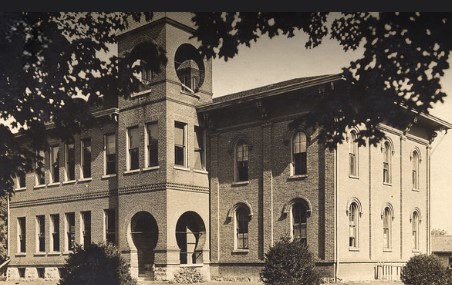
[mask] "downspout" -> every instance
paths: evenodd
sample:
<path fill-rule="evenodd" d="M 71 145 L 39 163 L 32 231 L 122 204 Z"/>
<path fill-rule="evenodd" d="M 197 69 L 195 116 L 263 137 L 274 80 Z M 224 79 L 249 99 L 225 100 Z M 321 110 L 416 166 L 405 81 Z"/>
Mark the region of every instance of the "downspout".
<path fill-rule="evenodd" d="M 334 181 L 334 191 L 335 209 L 336 209 L 334 218 L 335 228 L 334 226 L 335 236 L 334 248 L 335 254 L 335 260 L 334 277 L 334 281 L 336 284 L 338 280 L 339 268 L 339 261 L 338 252 L 339 254 L 338 245 L 338 220 L 339 210 L 338 203 L 339 205 L 338 186 L 338 156 L 337 145 L 334 151 L 334 176 L 335 174 Z"/>

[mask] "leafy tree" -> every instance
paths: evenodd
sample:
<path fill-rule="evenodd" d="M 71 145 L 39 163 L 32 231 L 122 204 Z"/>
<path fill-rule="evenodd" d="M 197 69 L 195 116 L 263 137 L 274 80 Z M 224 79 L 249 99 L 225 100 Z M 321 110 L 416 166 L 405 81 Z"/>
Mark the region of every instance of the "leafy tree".
<path fill-rule="evenodd" d="M 288 236 L 284 236 L 274 244 L 265 255 L 265 264 L 263 269 L 260 274 L 263 282 L 267 285 L 320 285 L 320 278 L 319 274 L 316 270 L 313 257 L 307 246 L 299 240 L 291 240 Z"/>
<path fill-rule="evenodd" d="M 401 275 L 401 280 L 404 284 L 409 285 L 440 285 L 449 284 L 449 275 L 446 268 L 442 264 L 437 256 L 433 255 L 420 254 L 415 256 L 411 257 L 404 268 L 402 268 Z"/>
<path fill-rule="evenodd" d="M 7 257 L 7 217 L 7 202 L 6 197 L 0 197 L 0 265 Z"/>
<path fill-rule="evenodd" d="M 116 41 L 117 32 L 127 30 L 129 23 L 140 19 L 151 20 L 151 13 L 7 13 L 2 12 L 0 16 L 0 60 L 2 64 L 0 68 L 0 118 L 4 123 L 0 125 L 0 196 L 12 191 L 14 177 L 30 171 L 34 162 L 41 164 L 41 158 L 36 154 L 36 150 L 48 150 L 47 136 L 53 136 L 66 141 L 71 139 L 72 135 L 84 127 L 88 127 L 95 121 L 92 115 L 92 107 L 110 99 L 114 100 L 119 96 L 126 96 L 138 88 L 138 79 L 133 75 L 146 66 L 157 72 L 162 64 L 166 64 L 166 57 L 163 49 L 151 42 L 147 44 L 148 51 L 146 59 L 143 54 L 126 54 L 121 60 L 115 54 L 111 55 L 111 48 Z M 46 132 L 46 124 L 52 121 L 55 126 L 52 132 Z M 136 64 L 137 59 L 145 59 Z"/>
<path fill-rule="evenodd" d="M 436 228 L 431 230 L 431 235 L 434 236 L 442 236 L 447 235 L 447 231 L 443 229 L 440 229 Z"/>
<path fill-rule="evenodd" d="M 118 249 L 112 244 L 107 244 L 102 242 L 98 244 L 92 244 L 85 248 L 79 245 L 76 245 L 74 252 L 70 254 L 62 270 L 61 278 L 58 284 L 61 285 L 103 285 L 107 284 L 122 285 L 137 285 L 137 281 L 131 277 L 129 269 L 130 265 L 122 258 Z"/>
<path fill-rule="evenodd" d="M 384 135 L 378 128 L 379 123 L 387 122 L 397 127 L 403 128 L 413 121 L 414 113 L 406 112 L 402 115 L 402 107 L 417 112 L 429 113 L 434 103 L 442 102 L 446 95 L 441 89 L 440 79 L 449 67 L 448 59 L 452 48 L 452 39 L 447 36 L 452 29 L 452 13 L 371 13 L 367 12 L 355 13 L 331 14 L 322 12 L 314 13 L 271 13 L 219 12 L 217 13 L 197 13 L 193 19 L 197 26 L 195 36 L 202 44 L 200 51 L 207 57 L 219 57 L 227 60 L 238 54 L 238 47 L 242 45 L 249 46 L 264 34 L 272 38 L 278 35 L 293 37 L 296 30 L 303 30 L 309 37 L 305 48 L 316 48 L 326 36 L 338 41 L 345 51 L 354 50 L 361 46 L 364 50 L 363 56 L 343 68 L 342 74 L 349 87 L 348 92 L 327 92 L 320 98 L 317 107 L 312 110 L 307 118 L 308 125 L 320 128 L 320 138 L 331 148 L 343 141 L 346 127 L 362 125 L 366 128 L 360 132 L 358 140 L 360 144 L 365 144 L 365 138 L 369 138 L 369 143 L 376 144 Z"/>

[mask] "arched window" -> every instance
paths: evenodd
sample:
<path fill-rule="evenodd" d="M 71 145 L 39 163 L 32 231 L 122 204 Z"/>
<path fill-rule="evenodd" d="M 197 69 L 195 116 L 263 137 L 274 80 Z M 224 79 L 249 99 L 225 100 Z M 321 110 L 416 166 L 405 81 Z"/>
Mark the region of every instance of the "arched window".
<path fill-rule="evenodd" d="M 351 176 L 358 176 L 358 150 L 357 135 L 355 131 L 351 131 L 349 137 L 349 167 L 350 165 L 349 174 Z"/>
<path fill-rule="evenodd" d="M 247 144 L 243 141 L 241 141 L 237 143 L 235 150 L 235 181 L 239 182 L 242 181 L 249 181 L 248 170 L 249 152 L 249 148 Z"/>
<path fill-rule="evenodd" d="M 391 183 L 391 161 L 392 155 L 391 146 L 389 142 L 387 140 L 384 144 L 383 151 L 383 182 L 386 183 Z"/>
<path fill-rule="evenodd" d="M 248 249 L 249 247 L 249 241 L 248 237 L 249 231 L 248 226 L 250 219 L 250 211 L 244 206 L 240 206 L 236 209 L 235 214 L 235 249 Z"/>
<path fill-rule="evenodd" d="M 411 219 L 412 227 L 412 231 L 413 245 L 413 249 L 415 250 L 419 250 L 419 228 L 420 218 L 419 213 L 418 211 L 414 211 L 412 215 L 412 221 Z"/>
<path fill-rule="evenodd" d="M 391 248 L 392 240 L 392 209 L 388 206 L 384 208 L 383 217 L 383 245 L 384 249 L 389 249 Z"/>
<path fill-rule="evenodd" d="M 419 166 L 420 160 L 419 155 L 417 151 L 414 151 L 412 155 L 412 186 L 415 190 L 419 189 Z"/>
<path fill-rule="evenodd" d="M 292 234 L 292 238 L 295 239 L 299 240 L 305 244 L 307 243 L 307 209 L 304 203 L 298 202 L 294 204 L 293 205 L 291 209 L 291 216 Z"/>
<path fill-rule="evenodd" d="M 307 173 L 307 156 L 306 152 L 307 148 L 306 139 L 306 135 L 303 131 L 299 131 L 294 135 L 292 143 L 292 175 L 306 175 Z"/>
<path fill-rule="evenodd" d="M 358 248 L 358 243 L 359 223 L 359 208 L 356 202 L 352 202 L 354 203 L 351 203 L 348 210 L 349 224 L 349 247 L 354 248 Z"/>

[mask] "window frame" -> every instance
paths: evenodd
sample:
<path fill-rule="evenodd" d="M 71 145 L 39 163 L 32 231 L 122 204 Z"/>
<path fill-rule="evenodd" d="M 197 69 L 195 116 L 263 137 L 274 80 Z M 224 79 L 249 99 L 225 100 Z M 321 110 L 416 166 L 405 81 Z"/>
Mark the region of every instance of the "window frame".
<path fill-rule="evenodd" d="M 52 145 L 54 146 L 50 146 L 49 155 L 49 162 L 50 184 L 56 183 L 60 183 L 61 178 L 60 175 L 59 171 L 60 167 L 60 161 L 59 163 L 60 157 L 60 149 L 59 145 Z M 57 149 L 56 156 L 56 160 L 55 157 L 54 149 Z M 56 165 L 56 170 L 55 167 L 55 163 Z"/>
<path fill-rule="evenodd" d="M 50 217 L 50 226 L 49 230 L 50 236 L 49 235 L 50 241 L 50 246 L 51 252 L 60 252 L 61 248 L 60 233 L 60 215 L 58 214 L 51 214 Z"/>
<path fill-rule="evenodd" d="M 386 250 L 391 250 L 392 248 L 392 244 L 393 224 L 392 225 L 393 217 L 393 210 L 388 206 L 386 206 L 383 211 L 383 218 L 382 216 L 383 222 L 383 249 Z M 387 236 L 386 233 L 386 229 L 387 231 Z M 387 223 L 387 225 L 384 224 Z"/>
<path fill-rule="evenodd" d="M 413 211 L 412 215 L 412 219 L 411 221 L 412 225 L 412 229 L 413 247 L 413 251 L 419 251 L 420 249 L 420 213 L 417 211 Z"/>
<path fill-rule="evenodd" d="M 412 153 L 412 158 L 411 156 L 412 162 L 412 189 L 415 190 L 419 190 L 420 182 L 419 176 L 420 164 L 420 153 L 419 155 L 418 151 L 414 150 Z"/>
<path fill-rule="evenodd" d="M 92 142 L 91 137 L 85 137 L 80 140 L 80 177 L 83 179 L 88 179 L 92 178 Z M 89 149 L 89 159 L 86 159 L 85 155 L 86 155 L 85 150 Z M 89 169 L 89 177 L 85 172 L 88 167 Z M 89 146 L 88 147 L 86 146 L 87 142 L 89 142 Z"/>
<path fill-rule="evenodd" d="M 17 220 L 17 246 L 16 253 L 21 254 L 27 253 L 26 252 L 26 226 L 26 217 L 18 217 Z"/>
<path fill-rule="evenodd" d="M 117 141 L 116 134 L 114 133 L 108 133 L 104 135 L 104 176 L 112 176 L 117 175 L 117 146 Z M 109 152 L 108 142 L 109 142 L 108 138 L 112 138 L 113 139 L 114 147 L 114 153 L 109 153 L 108 150 Z M 109 171 L 109 165 L 114 165 L 114 171 L 112 172 Z M 110 160 L 113 155 L 113 161 Z"/>
<path fill-rule="evenodd" d="M 80 236 L 81 240 L 80 242 L 84 247 L 85 248 L 91 244 L 92 240 L 92 215 L 91 211 L 81 211 L 80 214 L 81 223 L 80 221 L 81 232 L 80 230 L 81 235 Z"/>
<path fill-rule="evenodd" d="M 127 149 L 126 156 L 126 167 L 127 171 L 136 171 L 140 170 L 140 131 L 138 125 L 134 125 L 136 126 L 131 126 L 126 129 L 126 145 Z M 132 148 L 131 143 L 131 132 L 132 130 L 136 132 L 136 139 L 137 143 L 136 147 Z"/>
<path fill-rule="evenodd" d="M 188 124 L 183 122 L 177 121 L 175 121 L 174 126 L 174 163 L 175 167 L 180 167 L 187 168 L 188 163 L 187 146 L 187 128 Z M 182 139 L 183 145 L 179 144 L 176 143 L 176 135 L 177 129 L 183 130 L 182 131 L 183 138 Z M 178 163 L 178 152 L 179 152 L 183 155 L 182 160 L 183 158 L 183 164 Z"/>
<path fill-rule="evenodd" d="M 352 249 L 359 249 L 359 221 L 360 219 L 359 206 L 355 201 L 351 203 L 350 203 L 348 211 L 349 225 L 349 248 Z"/>
<path fill-rule="evenodd" d="M 65 242 L 64 249 L 65 247 L 65 252 L 70 252 L 74 250 L 76 240 L 75 239 L 76 233 L 76 229 L 75 224 L 76 226 L 75 217 L 75 212 L 67 212 L 69 213 L 65 213 Z M 73 225 L 71 225 L 70 220 L 71 216 L 73 219 Z"/>
<path fill-rule="evenodd" d="M 36 253 L 45 253 L 46 251 L 46 240 L 45 221 L 45 216 L 43 215 L 37 215 L 36 218 L 36 243 L 35 241 L 36 249 Z"/>
<path fill-rule="evenodd" d="M 293 135 L 291 141 L 291 159 L 290 176 L 307 176 L 308 172 L 307 166 L 308 164 L 307 154 L 308 146 L 307 142 L 308 138 L 306 132 L 302 130 L 297 130 Z M 295 148 L 305 149 L 303 150 L 296 152 Z M 299 141 L 298 139 L 300 135 L 301 139 Z M 300 155 L 300 158 L 297 158 L 297 155 Z M 298 170 L 301 173 L 297 173 Z M 302 140 L 304 136 L 304 141 Z"/>
<path fill-rule="evenodd" d="M 35 164 L 35 187 L 44 186 L 46 182 L 45 176 L 46 170 L 46 153 L 42 150 L 38 151 L 37 150 L 37 155 L 41 156 L 42 158 L 42 167 L 39 167 L 39 165 L 37 161 Z M 38 173 L 38 169 L 41 169 L 41 174 Z"/>
<path fill-rule="evenodd" d="M 352 130 L 349 134 L 349 140 L 348 144 L 349 148 L 349 176 L 352 177 L 359 177 L 359 146 L 357 140 L 357 135 L 356 131 Z"/>
<path fill-rule="evenodd" d="M 145 140 L 146 144 L 145 151 L 145 167 L 147 168 L 151 168 L 158 167 L 159 165 L 159 126 L 158 121 L 152 121 L 154 122 L 150 122 L 146 123 L 145 128 Z M 154 137 L 152 132 L 150 130 L 150 126 L 155 126 L 156 128 L 156 142 L 152 143 L 151 138 Z M 153 159 L 154 155 L 156 157 Z"/>
<path fill-rule="evenodd" d="M 234 182 L 248 182 L 249 180 L 249 173 L 250 149 L 250 145 L 244 140 L 239 140 L 236 144 L 234 148 Z M 241 154 L 239 157 L 239 149 Z"/>
<path fill-rule="evenodd" d="M 206 165 L 205 154 L 206 144 L 205 146 L 206 140 L 206 136 L 204 128 L 203 128 L 199 126 L 194 126 L 194 142 L 193 146 L 194 152 L 194 163 L 193 168 L 197 170 L 206 170 Z M 197 165 L 197 158 L 199 157 L 200 165 Z M 197 153 L 200 153 L 198 157 Z"/>
<path fill-rule="evenodd" d="M 104 239 L 105 241 L 113 244 L 117 244 L 116 233 L 116 210 L 115 208 L 111 208 L 109 209 L 104 209 Z M 113 228 L 109 227 L 110 223 L 110 220 L 113 216 Z M 113 242 L 109 240 L 109 236 L 113 238 Z"/>
<path fill-rule="evenodd" d="M 383 145 L 383 183 L 388 185 L 392 184 L 392 158 L 393 154 L 392 153 L 392 149 L 391 145 L 389 141 L 385 141 Z"/>
<path fill-rule="evenodd" d="M 75 159 L 75 143 L 66 143 L 65 146 L 65 153 L 64 157 L 65 163 L 64 161 L 65 177 L 65 181 L 67 182 L 71 181 L 75 181 L 76 178 L 75 173 L 76 172 L 75 167 L 76 164 Z M 69 155 L 70 145 L 72 149 L 72 162 L 70 159 Z M 70 175 L 72 174 L 72 179 L 71 179 Z M 72 163 L 74 165 L 69 165 Z"/>
<path fill-rule="evenodd" d="M 307 245 L 308 239 L 308 226 L 307 228 L 308 220 L 308 208 L 306 204 L 300 201 L 296 201 L 298 202 L 293 203 L 290 208 L 290 236 L 292 240 L 299 239 L 303 244 Z M 299 217 L 300 219 L 299 223 L 296 223 L 295 218 L 295 212 L 294 210 L 297 206 L 300 207 Z M 298 227 L 299 227 L 300 236 L 298 238 L 295 233 L 295 232 Z M 304 238 L 303 236 L 303 231 L 305 234 Z"/>
<path fill-rule="evenodd" d="M 241 251 L 249 251 L 249 233 L 250 213 L 250 209 L 242 205 L 235 208 L 234 215 L 234 250 Z M 241 227 L 241 226 L 246 224 L 246 229 Z M 240 237 L 238 236 L 243 235 Z"/>

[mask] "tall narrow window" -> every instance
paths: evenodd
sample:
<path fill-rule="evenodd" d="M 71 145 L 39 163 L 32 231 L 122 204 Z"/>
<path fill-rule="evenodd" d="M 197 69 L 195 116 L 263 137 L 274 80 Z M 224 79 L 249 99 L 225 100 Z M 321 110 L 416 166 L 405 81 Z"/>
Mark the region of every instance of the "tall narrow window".
<path fill-rule="evenodd" d="M 75 213 L 71 212 L 73 213 L 66 213 L 66 247 L 65 245 L 67 251 L 71 251 L 74 249 L 75 241 Z"/>
<path fill-rule="evenodd" d="M 349 140 L 349 165 L 350 167 L 349 172 L 350 176 L 358 176 L 358 149 L 357 136 L 355 131 L 351 131 L 350 133 Z"/>
<path fill-rule="evenodd" d="M 20 173 L 17 175 L 16 184 L 16 189 L 22 189 L 26 187 L 26 173 Z"/>
<path fill-rule="evenodd" d="M 295 203 L 292 207 L 292 217 L 291 215 L 292 223 L 292 236 L 295 240 L 299 240 L 305 244 L 307 243 L 307 210 L 304 204 L 302 203 Z"/>
<path fill-rule="evenodd" d="M 75 180 L 75 148 L 74 143 L 68 143 L 70 144 L 66 144 L 65 163 L 66 177 L 66 181 L 71 181 Z"/>
<path fill-rule="evenodd" d="M 412 215 L 412 231 L 413 245 L 413 249 L 415 250 L 419 250 L 419 225 L 420 221 L 419 214 L 417 211 L 414 211 Z"/>
<path fill-rule="evenodd" d="M 36 162 L 36 166 L 35 170 L 36 174 L 36 181 L 35 181 L 37 186 L 45 184 L 45 152 L 43 151 L 39 151 L 37 154 L 38 158 L 37 156 L 38 161 Z"/>
<path fill-rule="evenodd" d="M 45 216 L 41 215 L 40 216 L 36 216 L 37 242 L 37 252 L 45 252 L 45 243 L 46 239 L 45 234 Z"/>
<path fill-rule="evenodd" d="M 146 127 L 147 133 L 147 156 L 146 167 L 154 167 L 159 165 L 158 158 L 158 125 L 157 121 L 152 123 L 148 123 Z"/>
<path fill-rule="evenodd" d="M 50 214 L 51 225 L 50 223 L 51 229 L 50 228 L 51 236 L 51 240 L 50 242 L 52 249 L 53 252 L 59 252 L 60 250 L 60 221 L 59 214 L 52 214 L 51 216 Z"/>
<path fill-rule="evenodd" d="M 115 209 L 109 209 L 105 210 L 105 237 L 107 242 L 111 243 L 116 244 L 116 216 Z"/>
<path fill-rule="evenodd" d="M 175 122 L 175 165 L 184 166 L 185 168 L 187 164 L 186 157 L 186 124 L 184 123 L 179 122 Z"/>
<path fill-rule="evenodd" d="M 383 220 L 383 245 L 384 249 L 390 249 L 391 247 L 392 233 L 392 213 L 391 208 L 387 207 L 384 209 Z"/>
<path fill-rule="evenodd" d="M 116 174 L 116 141 L 115 134 L 110 134 L 105 136 L 105 174 L 107 175 L 111 175 Z"/>
<path fill-rule="evenodd" d="M 419 161 L 420 163 L 419 155 L 417 151 L 414 151 L 412 155 L 412 188 L 416 190 L 420 189 L 419 188 Z"/>
<path fill-rule="evenodd" d="M 197 126 L 195 126 L 194 133 L 195 133 L 194 150 L 194 158 L 195 162 L 194 167 L 196 169 L 205 169 L 205 162 L 204 141 L 204 134 L 203 129 Z"/>
<path fill-rule="evenodd" d="M 292 175 L 306 175 L 307 173 L 307 155 L 306 150 L 307 152 L 306 136 L 304 132 L 299 131 L 294 135 L 292 143 Z"/>
<path fill-rule="evenodd" d="M 391 147 L 388 141 L 384 143 L 383 152 L 383 160 L 384 158 L 383 165 L 383 182 L 386 183 L 391 183 Z"/>
<path fill-rule="evenodd" d="M 139 169 L 139 131 L 138 127 L 132 127 L 127 129 L 128 147 L 128 170 L 134 170 Z"/>
<path fill-rule="evenodd" d="M 17 241 L 18 241 L 17 248 L 17 252 L 21 253 L 25 253 L 26 251 L 26 218 L 24 217 L 19 217 L 17 220 L 17 232 L 18 236 Z"/>
<path fill-rule="evenodd" d="M 358 248 L 358 239 L 359 221 L 359 217 L 358 206 L 354 201 L 350 206 L 348 211 L 349 221 L 349 247 L 354 248 Z"/>
<path fill-rule="evenodd" d="M 87 212 L 81 212 L 82 226 L 82 232 L 83 242 L 84 248 L 85 248 L 91 244 L 91 212 L 89 211 L 85 211 Z"/>
<path fill-rule="evenodd" d="M 81 140 L 81 168 L 82 178 L 91 178 L 91 138 L 85 138 Z"/>
<path fill-rule="evenodd" d="M 236 249 L 248 249 L 249 247 L 249 241 L 248 234 L 249 236 L 248 226 L 250 218 L 249 214 L 249 210 L 242 206 L 241 206 L 239 207 L 238 207 L 235 214 L 236 234 Z"/>
<path fill-rule="evenodd" d="M 51 183 L 55 183 L 60 181 L 59 174 L 59 146 L 52 146 L 50 149 L 50 169 Z"/>
<path fill-rule="evenodd" d="M 248 181 L 249 179 L 248 171 L 249 165 L 249 148 L 248 146 L 245 142 L 241 141 L 237 143 L 235 150 L 235 181 L 239 182 L 242 181 Z"/>

